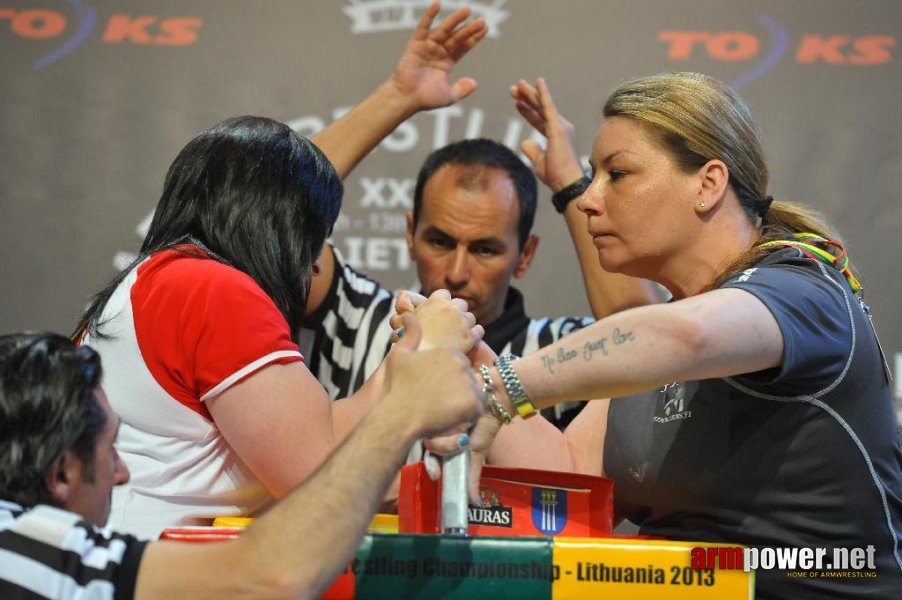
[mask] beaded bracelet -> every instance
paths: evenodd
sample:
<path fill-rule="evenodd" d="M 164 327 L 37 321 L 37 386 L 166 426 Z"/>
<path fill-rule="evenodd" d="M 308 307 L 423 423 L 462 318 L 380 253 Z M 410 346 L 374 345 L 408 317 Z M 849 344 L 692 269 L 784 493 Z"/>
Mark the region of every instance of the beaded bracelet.
<path fill-rule="evenodd" d="M 489 410 L 494 416 L 505 424 L 510 424 L 512 420 L 511 416 L 500 403 L 494 393 L 494 386 L 487 365 L 482 364 L 479 369 L 483 379 L 483 391 L 486 396 L 486 405 Z"/>
<path fill-rule="evenodd" d="M 536 409 L 523 388 L 518 375 L 511 365 L 511 360 L 517 358 L 511 355 L 499 355 L 494 362 L 501 376 L 504 386 L 512 405 L 520 416 L 525 419 L 531 417 L 537 413 Z"/>

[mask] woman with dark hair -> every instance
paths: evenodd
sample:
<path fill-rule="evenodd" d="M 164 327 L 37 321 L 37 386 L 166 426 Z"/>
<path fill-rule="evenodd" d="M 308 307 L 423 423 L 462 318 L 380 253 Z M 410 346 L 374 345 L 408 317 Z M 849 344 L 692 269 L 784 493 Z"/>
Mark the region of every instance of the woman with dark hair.
<path fill-rule="evenodd" d="M 138 259 L 94 298 L 75 336 L 101 354 L 107 371 L 105 386 L 111 403 L 123 420 L 116 447 L 131 467 L 132 481 L 114 490 L 110 525 L 147 536 L 157 535 L 167 525 L 208 523 L 213 516 L 256 513 L 274 496 L 281 497 L 306 478 L 359 421 L 375 399 L 372 381 L 352 397 L 330 404 L 322 387 L 305 367 L 295 339 L 302 318 L 315 261 L 338 214 L 343 186 L 337 172 L 318 148 L 285 125 L 266 118 L 245 116 L 224 121 L 194 137 L 177 156 L 167 173 L 164 190 Z M 468 330 L 476 321 L 451 302 L 429 315 L 420 313 L 431 346 L 446 329 Z M 462 349 L 468 349 L 473 338 L 456 336 Z"/>
<path fill-rule="evenodd" d="M 199 134 L 182 149 L 169 169 L 158 206 L 138 258 L 97 296 L 82 319 L 77 336 L 101 354 L 107 370 L 106 387 L 111 403 L 123 419 L 117 447 L 134 472 L 132 482 L 115 490 L 111 524 L 151 536 L 169 524 L 206 522 L 217 514 L 245 514 L 260 509 L 274 494 L 281 496 L 324 459 L 335 443 L 329 405 L 309 402 L 300 411 L 292 407 L 298 396 L 306 396 L 318 383 L 299 365 L 302 359 L 293 336 L 302 318 L 314 262 L 339 211 L 343 184 L 332 165 L 317 147 L 284 125 L 267 118 L 245 116 L 226 120 Z M 298 439 L 297 445 L 280 442 L 292 436 Z"/>
<path fill-rule="evenodd" d="M 641 533 L 666 538 L 763 547 L 818 548 L 857 548 L 871 556 L 862 577 L 790 577 L 782 570 L 757 570 L 757 598 L 896 597 L 902 587 L 902 462 L 888 373 L 870 317 L 840 240 L 821 217 L 804 205 L 774 200 L 767 194 L 768 174 L 758 134 L 747 106 L 733 89 L 716 79 L 695 72 L 649 76 L 624 83 L 607 99 L 590 158 L 592 177 L 583 180 L 571 146 L 569 124 L 560 117 L 542 79 L 535 88 L 522 81 L 513 91 L 521 113 L 549 139 L 547 152 L 525 145 L 541 179 L 553 187 L 557 207 L 581 218 L 603 269 L 657 281 L 671 293 L 671 302 L 619 312 L 513 363 L 504 355 L 480 367 L 496 413 L 482 418 L 471 435 L 471 447 L 484 449 L 499 430 L 487 459 L 500 464 L 589 471 L 614 479 L 616 511 L 639 525 Z M 539 417 L 502 424 L 560 401 L 609 396 L 612 401 L 592 401 L 562 436 Z M 431 449 L 442 450 L 442 440 L 435 440 Z"/>
<path fill-rule="evenodd" d="M 436 2 L 426 12 L 391 77 L 363 103 L 317 136 L 336 167 L 317 146 L 275 120 L 248 116 L 225 120 L 192 139 L 172 162 L 149 231 L 136 261 L 99 293 L 83 317 L 75 336 L 103 355 L 106 393 L 122 421 L 117 447 L 133 472 L 130 483 L 115 489 L 110 525 L 151 537 L 170 524 L 207 524 L 213 516 L 256 513 L 274 497 L 281 497 L 312 473 L 360 420 L 373 403 L 381 371 L 352 397 L 332 402 L 304 364 L 295 339 L 306 308 L 316 261 L 339 213 L 343 177 L 392 128 L 367 126 L 377 115 L 383 122 L 400 121 L 418 111 L 454 102 L 476 88 L 472 79 L 448 82 L 448 72 L 488 30 L 482 20 L 468 21 L 469 10 L 460 9 L 429 31 L 439 9 Z M 482 334 L 464 303 L 439 292 L 430 310 L 416 314 L 424 329 L 420 348 L 448 344 L 467 351 Z"/>
<path fill-rule="evenodd" d="M 193 254 L 211 256 L 249 275 L 273 300 L 293 332 L 297 330 L 303 315 L 314 262 L 339 212 L 343 190 L 341 179 L 328 159 L 315 145 L 283 124 L 263 117 L 243 116 L 226 120 L 199 134 L 182 149 L 170 166 L 154 216 L 134 266 L 155 252 L 176 247 Z M 128 267 L 94 299 L 82 319 L 78 330 L 97 334 L 98 319 L 114 291 L 132 269 Z"/>

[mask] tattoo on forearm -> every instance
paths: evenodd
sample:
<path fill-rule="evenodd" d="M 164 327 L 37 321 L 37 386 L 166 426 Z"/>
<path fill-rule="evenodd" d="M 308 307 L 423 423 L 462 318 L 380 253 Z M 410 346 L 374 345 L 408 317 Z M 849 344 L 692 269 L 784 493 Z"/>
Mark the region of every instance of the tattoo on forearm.
<path fill-rule="evenodd" d="M 609 356 L 609 351 L 614 349 L 609 347 L 609 342 L 615 346 L 621 345 L 635 341 L 637 335 L 631 331 L 624 331 L 616 327 L 609 336 L 603 336 L 596 339 L 587 341 L 584 345 L 581 352 L 583 360 L 587 362 L 596 357 L 604 357 Z M 550 373 L 554 373 L 555 365 L 572 360 L 581 354 L 578 350 L 571 348 L 561 348 L 554 354 L 540 356 L 542 364 Z"/>

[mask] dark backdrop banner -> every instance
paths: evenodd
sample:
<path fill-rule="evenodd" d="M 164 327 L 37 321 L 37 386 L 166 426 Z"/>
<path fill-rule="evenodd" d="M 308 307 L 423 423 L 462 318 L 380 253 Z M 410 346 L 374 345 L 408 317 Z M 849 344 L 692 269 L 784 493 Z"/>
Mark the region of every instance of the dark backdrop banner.
<path fill-rule="evenodd" d="M 359 100 L 388 74 L 427 1 L 415 0 L 28 0 L 0 0 L 0 332 L 40 327 L 69 332 L 89 297 L 138 249 L 170 160 L 195 133 L 226 117 L 246 113 L 266 115 L 289 123 L 304 135 L 318 131 Z M 410 205 L 416 171 L 425 154 L 451 140 L 485 135 L 515 146 L 531 132 L 514 111 L 506 90 L 517 78 L 547 77 L 562 111 L 577 125 L 579 150 L 588 153 L 603 97 L 625 78 L 671 70 L 699 70 L 733 83 L 750 103 L 764 134 L 771 172 L 771 192 L 776 198 L 810 202 L 840 226 L 861 276 L 902 399 L 902 321 L 899 317 L 902 208 L 902 67 L 902 13 L 898 0 L 760 0 L 756 2 L 628 0 L 480 0 L 469 4 L 490 24 L 491 34 L 455 71 L 478 79 L 480 89 L 460 105 L 419 115 L 401 126 L 351 175 L 334 239 L 349 261 L 391 286 L 409 286 L 414 278 L 404 242 L 404 213 Z M 549 206 L 546 190 L 536 224 L 542 240 L 535 263 L 521 285 L 532 314 L 588 314 L 579 271 L 563 222 Z M 461 3 L 445 1 L 446 12 Z"/>

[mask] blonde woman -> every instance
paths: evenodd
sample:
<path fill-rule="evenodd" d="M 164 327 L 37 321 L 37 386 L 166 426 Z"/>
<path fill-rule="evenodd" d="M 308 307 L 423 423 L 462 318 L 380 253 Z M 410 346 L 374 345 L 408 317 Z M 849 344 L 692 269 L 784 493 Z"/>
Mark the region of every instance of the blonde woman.
<path fill-rule="evenodd" d="M 583 220 L 589 236 L 579 240 L 605 270 L 654 280 L 671 292 L 671 302 L 619 312 L 515 362 L 502 357 L 480 368 L 493 399 L 494 415 L 483 416 L 471 436 L 472 448 L 484 448 L 498 432 L 487 458 L 494 463 L 588 471 L 614 478 L 617 511 L 640 525 L 641 533 L 668 538 L 766 547 L 823 548 L 860 548 L 870 556 L 863 571 L 877 572 L 874 578 L 789 578 L 784 571 L 759 571 L 756 576 L 758 598 L 895 597 L 902 587 L 902 463 L 887 369 L 860 288 L 836 233 L 814 212 L 799 204 L 772 200 L 767 190 L 768 173 L 756 128 L 744 102 L 728 85 L 703 74 L 678 72 L 624 82 L 607 100 L 591 152 L 591 178 L 582 181 L 569 138 L 572 128 L 557 112 L 545 83 L 519 83 L 513 91 L 520 112 L 549 138 L 548 150 L 525 146 L 540 176 L 556 193 L 556 205 Z M 562 436 L 540 419 L 517 419 L 561 401 L 597 397 L 615 398 L 591 403 Z M 451 450 L 435 439 L 433 450 Z"/>

